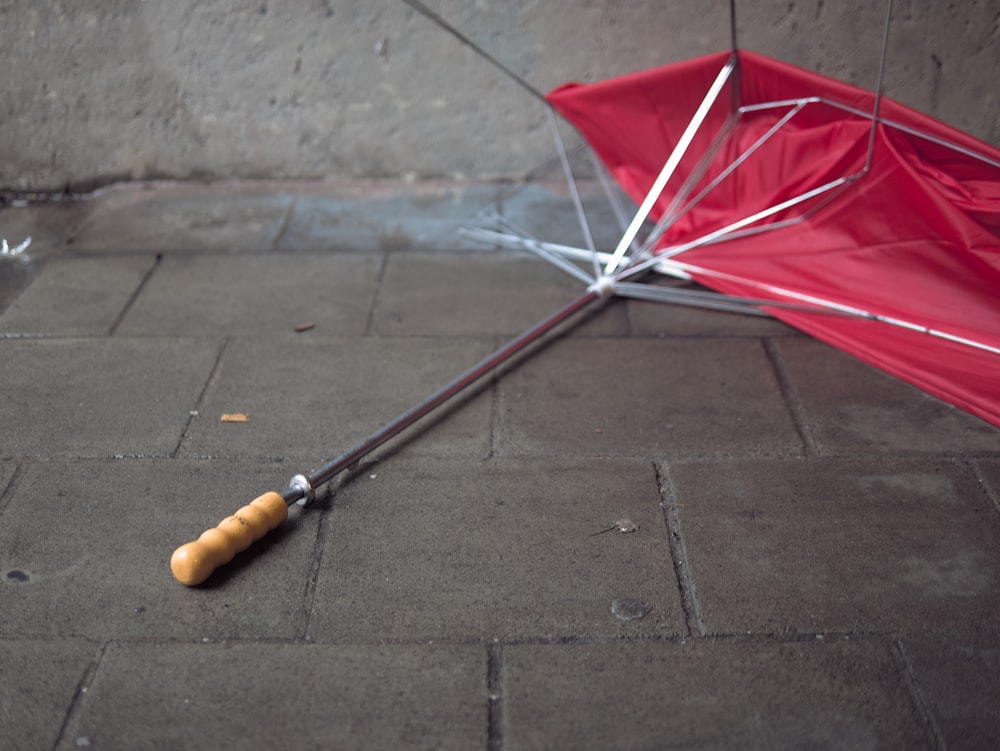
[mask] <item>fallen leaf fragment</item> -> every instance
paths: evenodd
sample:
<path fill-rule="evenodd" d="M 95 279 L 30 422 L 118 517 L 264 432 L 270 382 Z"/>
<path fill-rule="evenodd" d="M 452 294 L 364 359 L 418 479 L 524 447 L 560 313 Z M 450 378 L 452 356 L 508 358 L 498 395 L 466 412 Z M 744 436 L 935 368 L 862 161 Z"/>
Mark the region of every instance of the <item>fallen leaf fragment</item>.
<path fill-rule="evenodd" d="M 221 417 L 221 422 L 229 422 L 244 423 L 249 422 L 249 415 L 245 413 L 224 413 Z"/>

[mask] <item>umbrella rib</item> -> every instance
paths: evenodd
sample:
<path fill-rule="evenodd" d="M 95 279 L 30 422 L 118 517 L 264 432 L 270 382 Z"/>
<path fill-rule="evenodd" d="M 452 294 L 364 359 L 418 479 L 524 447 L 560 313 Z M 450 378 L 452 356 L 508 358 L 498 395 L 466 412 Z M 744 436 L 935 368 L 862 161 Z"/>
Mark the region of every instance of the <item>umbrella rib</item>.
<path fill-rule="evenodd" d="M 951 141 L 911 127 L 891 119 L 884 118 L 878 115 L 878 122 L 886 126 L 949 149 L 994 167 L 1000 168 L 1000 161 L 991 158 L 974 150 Z M 810 97 L 808 103 L 820 103 L 860 117 L 866 119 L 870 119 L 874 116 L 871 113 L 825 97 Z M 780 106 L 786 102 L 778 101 L 751 106 L 756 109 L 764 109 L 774 106 Z"/>
<path fill-rule="evenodd" d="M 730 35 L 731 49 L 733 54 L 738 53 L 737 32 L 737 26 L 735 0 L 729 0 L 730 20 Z"/>
<path fill-rule="evenodd" d="M 886 324 L 936 337 L 981 350 L 1000 355 L 1000 348 L 986 343 L 895 317 L 881 314 L 770 284 L 749 279 L 725 272 L 717 271 L 674 260 L 668 260 L 664 262 L 669 266 L 675 266 L 688 273 L 714 277 L 744 284 L 787 297 L 848 316 Z M 779 302 L 772 307 L 783 307 Z M 814 310 L 806 312 L 820 312 Z"/>
<path fill-rule="evenodd" d="M 527 250 L 536 254 L 588 285 L 595 280 L 569 261 L 565 257 L 587 260 L 592 256 L 591 252 L 585 249 L 551 243 L 534 239 L 526 235 L 475 227 L 476 228 L 463 228 L 459 231 L 465 236 L 487 243 L 492 242 L 508 248 Z"/>
<path fill-rule="evenodd" d="M 732 133 L 738 122 L 738 116 L 730 115 L 703 156 L 673 198 L 664 213 L 642 245 L 641 254 L 647 255 L 662 235 L 702 199 L 718 182 L 713 183 L 689 203 L 680 208 L 681 203 L 685 201 L 706 173 L 712 161 L 724 142 Z"/>
<path fill-rule="evenodd" d="M 882 97 L 887 54 L 892 14 L 893 0 L 887 0 L 887 5 L 879 67 L 875 92 L 875 98 L 871 117 L 872 121 L 869 133 L 868 146 L 864 172 L 870 169 L 873 158 Z"/>
<path fill-rule="evenodd" d="M 537 89 L 479 46 L 419 0 L 403 0 L 401 1 L 449 33 L 519 85 L 536 98 L 544 102 L 546 101 L 545 96 Z"/>
<path fill-rule="evenodd" d="M 1000 168 L 1000 162 L 976 151 L 948 140 L 905 125 L 897 121 L 878 115 L 877 121 L 886 126 L 947 148 L 992 166 Z M 746 113 L 789 106 L 802 102 L 806 104 L 823 104 L 866 120 L 873 119 L 873 113 L 824 97 L 813 96 L 796 99 L 777 100 L 748 105 L 743 105 L 740 109 L 741 113 Z"/>
<path fill-rule="evenodd" d="M 693 240 L 679 245 L 665 247 L 658 254 L 647 260 L 627 267 L 620 278 L 631 277 L 670 258 L 696 248 L 734 238 L 735 232 L 755 222 L 804 202 L 856 179 L 857 175 L 835 179 L 802 194 L 760 211 Z M 761 231 L 777 228 L 776 224 L 761 229 Z"/>
<path fill-rule="evenodd" d="M 882 119 L 881 123 L 889 127 L 949 149 L 994 167 L 1000 168 L 1000 161 L 988 157 L 973 150 L 950 141 L 910 127 L 892 120 Z M 850 110 L 851 108 L 841 105 L 843 109 Z M 834 102 L 828 102 L 834 106 L 839 106 Z"/>
<path fill-rule="evenodd" d="M 737 58 L 732 55 L 719 73 L 665 163 L 634 217 L 619 242 L 604 272 L 606 276 L 612 275 L 621 264 L 627 250 L 636 236 L 691 143 L 695 135 L 700 128 L 730 75 L 737 66 Z"/>
<path fill-rule="evenodd" d="M 589 145 L 587 150 L 607 200 L 622 232 L 627 228 L 628 220 L 623 202 L 612 185 L 606 168 Z M 633 250 L 637 252 L 638 248 L 633 243 Z"/>
<path fill-rule="evenodd" d="M 549 125 L 551 129 L 560 160 L 575 208 L 579 224 L 586 244 L 591 252 L 591 261 L 595 280 L 600 276 L 600 267 L 596 248 L 590 226 L 585 213 L 562 137 L 551 105 L 546 104 L 545 109 Z"/>
<path fill-rule="evenodd" d="M 670 303 L 761 316 L 770 316 L 759 307 L 765 302 L 725 295 L 719 293 L 657 286 L 649 284 L 625 282 L 615 284 L 615 295 L 626 298 Z"/>
<path fill-rule="evenodd" d="M 644 248 L 648 251 L 670 226 L 688 213 L 740 166 L 756 152 L 796 115 L 805 106 L 806 102 L 800 100 L 792 110 L 787 113 L 754 143 L 743 152 L 724 169 L 694 198 L 672 216 L 667 224 L 662 219 L 644 244 Z M 679 192 L 678 197 L 671 205 L 672 210 L 678 202 L 686 197 Z M 701 178 L 703 172 L 697 175 L 697 179 Z"/>

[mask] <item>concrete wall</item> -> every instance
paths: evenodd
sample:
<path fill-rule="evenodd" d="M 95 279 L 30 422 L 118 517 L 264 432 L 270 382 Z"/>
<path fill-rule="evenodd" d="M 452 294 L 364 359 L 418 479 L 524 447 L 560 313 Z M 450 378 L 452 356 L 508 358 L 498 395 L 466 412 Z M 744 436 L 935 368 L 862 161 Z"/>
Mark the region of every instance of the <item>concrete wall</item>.
<path fill-rule="evenodd" d="M 482 177 L 522 175 L 553 153 L 543 114 L 532 97 L 400 0 L 0 0 L 0 63 L 5 78 L 0 93 L 0 188 L 24 190 L 80 189 L 121 179 L 182 178 Z M 591 80 L 728 47 L 728 1 L 718 0 L 427 0 L 427 4 L 542 92 L 566 80 Z M 996 82 L 1000 66 L 1000 11 L 995 0 L 896 0 L 887 84 L 888 94 L 994 143 L 1000 143 L 1000 99 Z M 874 85 L 885 6 L 877 0 L 737 0 L 740 45 L 861 85 Z"/>

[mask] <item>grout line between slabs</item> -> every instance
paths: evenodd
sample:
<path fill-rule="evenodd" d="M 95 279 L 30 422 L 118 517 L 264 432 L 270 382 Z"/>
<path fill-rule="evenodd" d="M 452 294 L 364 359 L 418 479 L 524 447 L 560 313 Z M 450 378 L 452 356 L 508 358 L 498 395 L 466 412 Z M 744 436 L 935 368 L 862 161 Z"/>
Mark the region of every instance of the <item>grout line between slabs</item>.
<path fill-rule="evenodd" d="M 908 693 L 925 726 L 932 737 L 934 744 L 934 748 L 938 751 L 943 751 L 946 747 L 941 733 L 924 697 L 901 639 L 897 637 L 892 640 L 892 652 L 902 673 L 905 685 Z"/>
<path fill-rule="evenodd" d="M 681 527 L 680 515 L 674 487 L 666 467 L 654 462 L 654 467 L 664 518 L 667 528 L 670 553 L 675 573 L 686 624 L 690 637 L 703 638 L 708 634 L 701 614 L 694 583 L 691 577 L 689 563 Z"/>
<path fill-rule="evenodd" d="M 974 475 L 985 495 L 997 512 L 1000 513 L 1000 496 L 988 480 L 985 475 L 979 463 L 973 460 L 967 460 L 966 465 Z"/>
<path fill-rule="evenodd" d="M 153 263 L 141 280 L 126 303 L 110 326 L 108 332 L 108 337 L 113 337 L 129 312 L 134 305 L 163 260 L 163 253 L 155 253 L 155 258 Z"/>
<path fill-rule="evenodd" d="M 502 365 L 493 370 L 490 376 L 491 399 L 490 412 L 490 445 L 487 460 L 493 461 L 500 457 L 502 437 L 506 423 L 504 414 L 505 408 L 505 393 L 502 382 L 507 374 Z M 500 346 L 494 338 L 491 343 L 495 350 Z"/>
<path fill-rule="evenodd" d="M 521 635 L 505 636 L 502 642 L 489 642 L 502 645 L 504 652 L 509 648 L 540 647 L 642 645 L 660 644 L 669 645 L 684 645 L 691 641 L 689 634 L 660 634 L 648 633 L 625 636 L 611 633 L 590 634 L 568 633 L 563 635 Z M 837 630 L 809 632 L 792 632 L 778 630 L 750 632 L 745 631 L 705 633 L 705 643 L 762 642 L 781 644 L 828 642 L 835 640 L 875 640 L 884 645 L 898 634 L 892 631 Z M 287 646 L 304 644 L 304 639 L 298 634 L 283 636 L 237 636 L 232 634 L 174 636 L 160 634 L 146 637 L 116 635 L 109 638 L 109 644 L 121 646 L 185 646 L 197 648 L 238 644 Z M 425 647 L 430 644 L 425 636 L 419 635 L 408 638 L 386 638 L 373 635 L 368 638 L 338 638 L 318 640 L 312 635 L 305 641 L 318 647 L 345 648 L 364 646 L 393 647 Z M 25 631 L 14 634 L 0 635 L 0 643 L 29 640 L 56 641 L 74 639 L 94 641 L 95 637 L 80 633 L 54 634 L 42 631 Z M 450 638 L 432 639 L 435 646 L 480 647 L 486 644 L 486 636 L 467 635 Z M 502 691 L 504 674 L 502 670 L 498 674 Z"/>
<path fill-rule="evenodd" d="M 286 234 L 291 222 L 292 217 L 298 205 L 300 194 L 295 193 L 286 210 L 281 226 L 272 241 L 268 250 L 271 253 L 278 252 L 281 242 Z"/>
<path fill-rule="evenodd" d="M 6 484 L 0 491 L 0 515 L 2 515 L 17 489 L 25 471 L 23 466 L 20 462 L 15 464 L 14 470 L 9 480 Z"/>
<path fill-rule="evenodd" d="M 301 639 L 307 642 L 312 642 L 314 638 L 312 631 L 314 624 L 315 607 L 318 583 L 327 540 L 328 540 L 327 525 L 334 514 L 334 506 L 333 501 L 339 486 L 329 484 L 323 494 L 317 497 L 317 501 L 313 505 L 312 512 L 320 514 L 310 558 L 308 573 L 303 594 L 303 621 L 300 631 Z M 301 509 L 301 513 L 310 513 L 310 507 L 306 506 Z"/>
<path fill-rule="evenodd" d="M 773 369 L 781 395 L 788 408 L 795 427 L 803 443 L 806 456 L 819 456 L 821 452 L 809 426 L 802 403 L 797 391 L 793 385 L 783 358 L 775 342 L 773 337 L 762 337 L 761 342 L 766 355 Z"/>
<path fill-rule="evenodd" d="M 194 419 L 202 410 L 204 401 L 211 386 L 215 381 L 221 368 L 221 364 L 230 343 L 231 339 L 227 338 L 223 340 L 212 368 L 189 414 L 177 443 L 170 455 L 171 460 L 178 458 L 185 442 Z"/>
<path fill-rule="evenodd" d="M 375 286 L 371 299 L 365 325 L 363 336 L 368 337 L 373 335 L 375 320 L 378 310 L 382 292 L 389 259 L 389 254 L 386 252 L 381 252 L 381 260 L 376 277 Z"/>
<path fill-rule="evenodd" d="M 86 668 L 77 685 L 76 690 L 65 714 L 52 748 L 58 748 L 64 745 L 64 738 L 73 720 L 79 712 L 82 701 L 91 685 L 108 649 L 108 642 L 104 642 L 98 648 L 91 661 Z M 87 745 L 77 738 L 73 745 L 78 746 Z"/>
<path fill-rule="evenodd" d="M 504 697 L 503 693 L 504 675 L 504 645 L 499 642 L 494 642 L 488 647 L 487 658 L 488 730 L 488 751 L 501 751 L 505 748 L 504 729 Z"/>

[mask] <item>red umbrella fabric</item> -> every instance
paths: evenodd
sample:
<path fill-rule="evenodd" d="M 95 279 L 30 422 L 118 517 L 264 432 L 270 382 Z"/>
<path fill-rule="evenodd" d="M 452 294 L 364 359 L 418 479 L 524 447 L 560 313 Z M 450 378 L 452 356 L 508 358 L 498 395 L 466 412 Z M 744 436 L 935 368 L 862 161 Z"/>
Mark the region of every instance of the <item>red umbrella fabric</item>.
<path fill-rule="evenodd" d="M 669 211 L 677 194 L 695 196 L 721 175 L 714 188 L 676 218 L 655 245 L 664 265 L 712 289 L 731 295 L 817 306 L 827 312 L 781 307 L 766 308 L 772 315 L 1000 427 L 1000 150 L 887 98 L 879 98 L 877 125 L 872 129 L 875 94 L 752 52 L 714 54 L 589 85 L 568 84 L 550 93 L 546 99 L 580 131 L 626 193 L 638 203 L 642 202 L 721 69 L 736 56 L 734 73 L 711 107 L 649 215 L 656 220 Z M 788 202 L 795 204 L 728 232 L 737 221 Z M 724 128 L 738 104 L 740 115 L 731 131 Z M 830 184 L 814 197 L 795 199 Z M 694 186 L 683 194 L 686 177 Z"/>

